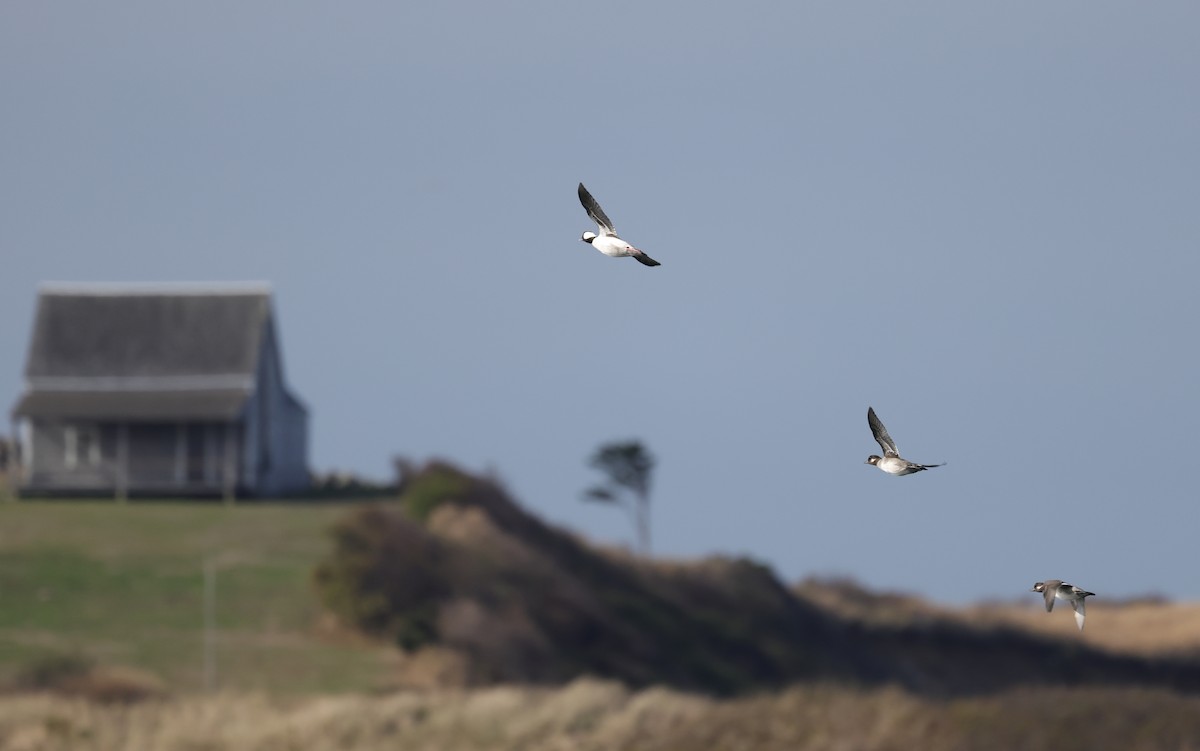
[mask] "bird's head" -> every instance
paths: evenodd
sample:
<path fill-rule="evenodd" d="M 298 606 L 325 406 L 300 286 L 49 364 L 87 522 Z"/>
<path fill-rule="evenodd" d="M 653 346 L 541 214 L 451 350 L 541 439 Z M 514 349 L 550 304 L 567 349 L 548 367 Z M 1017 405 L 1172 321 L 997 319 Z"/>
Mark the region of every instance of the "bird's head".
<path fill-rule="evenodd" d="M 1036 582 L 1033 586 L 1031 591 L 1038 592 L 1040 593 L 1045 591 L 1045 586 L 1044 582 Z"/>
<path fill-rule="evenodd" d="M 585 231 L 581 236 L 581 240 L 590 244 L 598 236 L 593 232 L 589 231 Z"/>
<path fill-rule="evenodd" d="M 870 455 L 864 463 L 873 465 L 877 465 L 882 458 L 876 455 Z"/>

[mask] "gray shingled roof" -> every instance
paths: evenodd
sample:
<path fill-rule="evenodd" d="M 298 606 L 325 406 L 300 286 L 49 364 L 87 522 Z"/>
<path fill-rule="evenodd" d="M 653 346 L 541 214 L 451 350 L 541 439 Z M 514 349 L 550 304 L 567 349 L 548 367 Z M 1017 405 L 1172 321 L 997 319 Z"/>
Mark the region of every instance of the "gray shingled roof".
<path fill-rule="evenodd" d="M 218 288 L 187 290 L 180 292 L 133 291 L 78 288 L 56 289 L 48 286 L 40 295 L 25 376 L 32 382 L 42 378 L 115 376 L 124 377 L 199 376 L 239 374 L 252 377 L 256 370 L 260 344 L 270 312 L 269 290 L 237 288 L 222 293 Z"/>
<path fill-rule="evenodd" d="M 48 285 L 40 293 L 26 368 L 27 390 L 13 410 L 14 415 L 95 419 L 232 419 L 240 413 L 253 388 L 264 336 L 271 321 L 270 289 L 262 285 L 154 286 L 106 286 Z"/>
<path fill-rule="evenodd" d="M 138 391 L 77 392 L 31 392 L 24 395 L 14 409 L 14 414 L 44 418 L 69 418 L 91 420 L 207 420 L 221 421 L 234 419 L 239 415 L 249 395 L 246 390 L 235 390 L 146 392 Z"/>

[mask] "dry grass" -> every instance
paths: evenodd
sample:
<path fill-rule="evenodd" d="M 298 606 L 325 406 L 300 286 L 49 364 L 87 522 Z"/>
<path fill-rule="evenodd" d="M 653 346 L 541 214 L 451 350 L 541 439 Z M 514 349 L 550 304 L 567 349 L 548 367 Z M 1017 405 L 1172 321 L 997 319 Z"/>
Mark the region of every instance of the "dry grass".
<path fill-rule="evenodd" d="M 1200 656 L 1200 603 L 1192 602 L 1167 603 L 1153 602 L 1109 603 L 1089 597 L 1086 626 L 1082 633 L 1078 632 L 1070 608 L 1060 604 L 1052 613 L 1046 613 L 1040 599 L 1035 596 L 1036 602 L 1027 605 L 983 603 L 954 612 L 957 617 L 975 623 L 1004 623 L 1034 632 L 1082 639 L 1085 644 L 1110 651 L 1151 656 L 1169 655 Z"/>
<path fill-rule="evenodd" d="M 792 589 L 795 593 L 828 611 L 849 619 L 877 625 L 900 625 L 945 619 L 986 630 L 1001 626 L 1012 626 L 1035 634 L 1073 640 L 1111 652 L 1147 656 L 1200 656 L 1200 602 L 1172 602 L 1151 598 L 1121 602 L 1107 601 L 1100 597 L 1088 598 L 1086 630 L 1078 632 L 1070 607 L 1061 603 L 1050 613 L 1045 612 L 1041 596 L 1031 592 L 1027 600 L 979 603 L 959 608 L 943 607 L 911 595 L 870 591 L 851 581 L 806 580 Z"/>
<path fill-rule="evenodd" d="M 1200 748 L 1200 700 L 1161 692 L 1115 689 L 1013 691 L 992 697 L 940 702 L 889 689 L 860 692 L 829 686 L 800 687 L 756 697 L 721 701 L 655 688 L 632 692 L 615 683 L 580 679 L 558 690 L 505 687 L 467 691 L 404 692 L 382 697 L 349 696 L 281 701 L 243 694 L 144 702 L 136 705 L 104 705 L 42 695 L 0 698 L 0 751 L 108 751 L 154 749 L 161 751 L 303 751 L 307 749 L 505 750 L 684 751 L 847 749 L 888 751 L 919 748 L 929 751 L 1010 749 L 1163 751 Z M 1044 722 L 1051 714 L 1063 724 L 1050 727 Z"/>

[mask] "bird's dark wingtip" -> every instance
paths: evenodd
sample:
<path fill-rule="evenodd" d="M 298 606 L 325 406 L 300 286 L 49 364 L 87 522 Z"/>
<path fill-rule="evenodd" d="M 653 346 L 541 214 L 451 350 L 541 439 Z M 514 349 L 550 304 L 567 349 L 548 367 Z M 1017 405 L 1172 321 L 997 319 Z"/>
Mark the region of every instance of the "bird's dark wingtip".
<path fill-rule="evenodd" d="M 659 266 L 662 264 L 643 253 L 636 253 L 632 256 L 641 263 L 649 267 Z"/>

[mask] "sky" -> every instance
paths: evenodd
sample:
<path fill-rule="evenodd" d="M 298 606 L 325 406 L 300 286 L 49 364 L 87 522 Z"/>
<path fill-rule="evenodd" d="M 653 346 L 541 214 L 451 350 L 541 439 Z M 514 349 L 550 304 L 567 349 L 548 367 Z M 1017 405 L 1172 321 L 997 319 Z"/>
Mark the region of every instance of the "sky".
<path fill-rule="evenodd" d="M 311 410 L 311 466 L 389 480 L 392 456 L 441 457 L 500 478 L 513 495 L 544 519 L 608 544 L 631 544 L 634 528 L 617 509 L 580 500 L 599 477 L 586 460 L 602 442 L 639 438 L 657 458 L 652 494 L 654 550 L 659 557 L 746 556 L 773 566 L 783 579 L 840 576 L 949 603 L 1030 597 L 1033 581 L 1059 577 L 1112 599 L 1150 593 L 1199 600 L 1196 425 L 1200 424 L 1200 95 L 1200 6 L 1192 2 L 844 3 L 529 3 L 239 2 L 0 3 L 0 402 L 18 399 L 39 283 L 269 281 L 273 288 L 287 380 Z M 663 264 L 606 258 L 579 240 L 591 225 L 575 194 L 584 181 L 623 235 Z M 865 419 L 873 405 L 906 458 L 946 467 L 894 478 L 862 462 L 877 449 Z"/>

